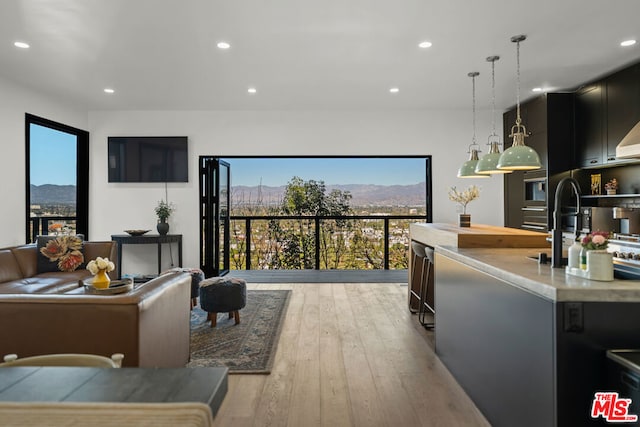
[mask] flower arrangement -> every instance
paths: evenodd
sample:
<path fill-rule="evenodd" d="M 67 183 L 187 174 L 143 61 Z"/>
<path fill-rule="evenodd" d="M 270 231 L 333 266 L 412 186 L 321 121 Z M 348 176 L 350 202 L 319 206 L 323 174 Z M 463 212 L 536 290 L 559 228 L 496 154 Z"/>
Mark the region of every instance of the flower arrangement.
<path fill-rule="evenodd" d="M 614 178 L 613 178 L 605 184 L 605 189 L 608 190 L 616 190 L 618 187 L 618 183 L 616 179 Z"/>
<path fill-rule="evenodd" d="M 588 250 L 598 250 L 607 249 L 609 240 L 611 237 L 611 233 L 599 231 L 596 231 L 589 234 L 582 238 L 581 242 L 582 246 Z"/>
<path fill-rule="evenodd" d="M 161 199 L 155 209 L 155 212 L 159 220 L 162 222 L 166 221 L 175 209 L 173 203 L 168 203 Z"/>
<path fill-rule="evenodd" d="M 92 260 L 87 264 L 86 269 L 90 271 L 94 275 L 98 274 L 101 271 L 112 272 L 115 268 L 114 263 L 107 258 L 98 257 L 94 260 Z"/>
<path fill-rule="evenodd" d="M 468 203 L 474 200 L 479 197 L 480 193 L 480 189 L 474 185 L 470 185 L 466 190 L 462 191 L 458 191 L 455 186 L 451 187 L 448 193 L 449 200 L 453 201 L 461 205 L 463 209 L 463 214 L 466 214 L 466 207 Z"/>

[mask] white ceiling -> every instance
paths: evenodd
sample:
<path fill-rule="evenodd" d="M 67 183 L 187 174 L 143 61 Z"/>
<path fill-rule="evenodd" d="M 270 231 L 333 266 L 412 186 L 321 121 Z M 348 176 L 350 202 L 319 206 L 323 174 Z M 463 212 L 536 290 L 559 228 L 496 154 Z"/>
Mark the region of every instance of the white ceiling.
<path fill-rule="evenodd" d="M 515 44 L 510 42 L 511 35 L 526 34 L 528 38 L 521 46 L 522 98 L 534 96 L 530 90 L 536 85 L 564 91 L 640 59 L 640 4 L 638 0 L 224 0 L 0 0 L 0 76 L 70 101 L 86 110 L 253 110 L 258 109 L 351 110 L 471 108 L 470 71 L 477 71 L 477 107 L 490 108 L 490 64 L 484 59 L 490 55 L 500 55 L 496 70 L 498 109 L 504 109 L 515 104 L 516 86 Z M 32 48 L 23 51 L 12 46 L 17 39 L 28 42 Z M 633 37 L 639 41 L 634 47 L 621 48 L 618 43 Z M 215 44 L 223 39 L 233 46 L 224 52 Z M 427 50 L 416 47 L 424 39 L 434 44 Z M 108 96 L 102 90 L 110 86 L 117 92 Z M 247 87 L 256 86 L 258 93 L 249 95 Z M 389 87 L 399 87 L 398 94 L 389 94 Z"/>

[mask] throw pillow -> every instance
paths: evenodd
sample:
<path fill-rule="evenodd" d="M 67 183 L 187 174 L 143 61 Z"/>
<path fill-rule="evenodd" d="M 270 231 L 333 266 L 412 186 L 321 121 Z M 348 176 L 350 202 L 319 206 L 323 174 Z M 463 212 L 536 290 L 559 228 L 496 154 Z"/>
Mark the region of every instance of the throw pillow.
<path fill-rule="evenodd" d="M 37 241 L 38 258 L 37 261 L 37 272 L 40 273 L 60 271 L 74 271 L 84 263 L 84 256 L 82 250 L 82 239 L 76 236 L 38 236 Z"/>

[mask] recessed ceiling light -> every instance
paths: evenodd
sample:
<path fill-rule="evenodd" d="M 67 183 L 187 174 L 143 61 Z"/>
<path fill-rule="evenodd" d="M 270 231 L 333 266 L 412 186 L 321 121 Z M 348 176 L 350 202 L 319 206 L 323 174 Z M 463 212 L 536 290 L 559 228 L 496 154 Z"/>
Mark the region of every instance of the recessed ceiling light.
<path fill-rule="evenodd" d="M 218 42 L 217 45 L 218 48 L 222 49 L 226 49 L 230 48 L 230 44 L 226 42 Z"/>
<path fill-rule="evenodd" d="M 105 88 L 104 91 L 105 93 L 112 94 L 116 91 L 115 90 L 111 88 Z"/>
<path fill-rule="evenodd" d="M 634 45 L 636 42 L 636 40 L 630 39 L 631 40 L 627 40 L 620 43 L 621 46 L 625 47 Z"/>
<path fill-rule="evenodd" d="M 251 94 L 255 94 L 257 91 L 257 89 L 253 87 L 251 87 L 247 89 L 247 92 Z"/>
<path fill-rule="evenodd" d="M 19 48 L 26 49 L 30 47 L 30 46 L 28 43 L 19 41 L 15 41 L 17 42 L 14 42 L 14 46 Z"/>
<path fill-rule="evenodd" d="M 542 92 L 543 90 L 543 88 L 539 87 L 535 87 L 537 88 L 534 88 L 533 87 L 532 92 Z"/>
<path fill-rule="evenodd" d="M 399 92 L 399 88 L 395 87 L 391 88 L 389 90 L 390 93 L 397 93 Z"/>
<path fill-rule="evenodd" d="M 428 48 L 432 46 L 432 43 L 428 41 L 424 41 L 418 44 L 419 47 L 424 49 Z"/>

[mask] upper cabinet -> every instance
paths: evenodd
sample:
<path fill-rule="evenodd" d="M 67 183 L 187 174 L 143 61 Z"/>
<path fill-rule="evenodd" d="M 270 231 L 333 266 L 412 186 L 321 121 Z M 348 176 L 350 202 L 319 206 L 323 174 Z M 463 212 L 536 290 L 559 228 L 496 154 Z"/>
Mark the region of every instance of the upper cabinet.
<path fill-rule="evenodd" d="M 616 147 L 624 137 L 640 119 L 640 63 L 613 74 L 600 81 L 584 86 L 575 93 L 575 134 L 576 156 L 575 167 L 579 168 L 588 167 L 595 167 L 619 163 L 628 160 L 616 158 Z"/>
<path fill-rule="evenodd" d="M 577 168 L 584 167 L 603 165 L 604 123 L 604 92 L 601 84 L 597 83 L 582 88 L 575 93 L 575 130 L 576 152 L 576 164 Z"/>

